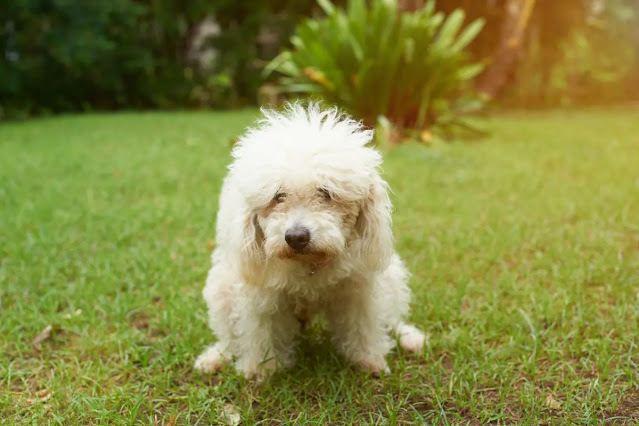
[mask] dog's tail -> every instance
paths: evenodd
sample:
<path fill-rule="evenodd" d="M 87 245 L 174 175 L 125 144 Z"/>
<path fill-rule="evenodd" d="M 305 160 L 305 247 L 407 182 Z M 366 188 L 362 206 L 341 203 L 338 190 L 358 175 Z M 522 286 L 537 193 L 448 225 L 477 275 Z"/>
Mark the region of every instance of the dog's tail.
<path fill-rule="evenodd" d="M 402 322 L 401 322 L 395 327 L 395 332 L 399 340 L 400 346 L 405 350 L 412 353 L 418 353 L 422 351 L 427 341 L 425 334 L 415 326 Z"/>

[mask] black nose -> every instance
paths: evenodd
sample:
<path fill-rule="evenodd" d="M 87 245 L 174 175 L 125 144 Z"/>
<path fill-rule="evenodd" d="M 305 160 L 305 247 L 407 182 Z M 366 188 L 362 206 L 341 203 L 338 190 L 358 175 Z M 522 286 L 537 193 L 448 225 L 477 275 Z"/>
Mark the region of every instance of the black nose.
<path fill-rule="evenodd" d="M 310 233 L 308 229 L 303 227 L 296 227 L 286 231 L 285 235 L 285 239 L 288 245 L 296 251 L 300 251 L 307 246 L 310 240 Z"/>

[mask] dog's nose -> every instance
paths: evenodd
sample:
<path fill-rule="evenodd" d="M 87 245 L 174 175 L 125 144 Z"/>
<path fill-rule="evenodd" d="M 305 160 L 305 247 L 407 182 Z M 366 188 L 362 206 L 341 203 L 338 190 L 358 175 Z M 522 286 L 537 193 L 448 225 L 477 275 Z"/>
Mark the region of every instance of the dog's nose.
<path fill-rule="evenodd" d="M 285 239 L 288 245 L 295 250 L 300 251 L 309 244 L 310 238 L 310 233 L 308 229 L 303 227 L 296 227 L 286 231 L 285 235 Z"/>

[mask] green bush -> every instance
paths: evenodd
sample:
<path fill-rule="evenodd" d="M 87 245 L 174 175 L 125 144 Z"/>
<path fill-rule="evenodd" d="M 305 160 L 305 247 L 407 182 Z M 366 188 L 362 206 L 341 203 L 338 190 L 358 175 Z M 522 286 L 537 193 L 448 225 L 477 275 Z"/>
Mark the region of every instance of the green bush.
<path fill-rule="evenodd" d="M 58 112 L 131 108 L 165 108 L 199 106 L 227 107 L 255 102 L 257 89 L 263 80 L 259 73 L 267 61 L 278 53 L 278 43 L 273 53 L 261 51 L 258 39 L 262 30 L 276 35 L 278 40 L 287 40 L 300 16 L 309 13 L 314 6 L 313 0 L 276 0 L 269 2 L 240 2 L 233 0 L 13 0 L 3 2 L 0 13 L 0 119 Z M 195 70 L 188 56 L 189 43 L 198 25 L 207 17 L 213 17 L 220 27 L 219 37 L 209 41 L 206 47 L 213 47 L 217 53 L 216 62 L 204 71 Z"/>
<path fill-rule="evenodd" d="M 318 0 L 327 17 L 319 19 L 309 19 L 300 24 L 291 40 L 294 49 L 282 52 L 267 68 L 267 72 L 278 71 L 283 76 L 278 80 L 285 92 L 315 94 L 341 106 L 364 121 L 369 127 L 377 124 L 381 118 L 390 122 L 398 134 L 407 130 L 415 130 L 427 135 L 432 131 L 447 134 L 456 129 L 469 129 L 463 113 L 477 110 L 483 102 L 473 94 L 469 83 L 484 67 L 478 63 L 470 63 L 464 49 L 483 28 L 483 20 L 475 20 L 463 29 L 464 13 L 458 9 L 447 16 L 435 10 L 434 0 L 427 2 L 423 9 L 409 13 L 398 13 L 396 0 L 372 0 L 368 6 L 364 0 L 350 0 L 345 11 L 337 8 L 328 0 Z"/>
<path fill-rule="evenodd" d="M 316 7 L 315 0 L 271 0 L 267 2 L 257 1 L 215 0 L 212 13 L 220 27 L 220 34 L 204 46 L 214 48 L 218 54 L 211 68 L 202 73 L 194 72 L 195 77 L 201 77 L 196 83 L 192 97 L 207 100 L 205 104 L 224 107 L 256 103 L 258 89 L 264 82 L 261 72 L 266 64 L 277 55 L 282 45 L 286 45 L 297 23 L 304 16 L 309 16 Z M 270 39 L 265 41 L 260 38 Z"/>
<path fill-rule="evenodd" d="M 184 79 L 183 46 L 189 30 L 207 11 L 206 1 L 202 0 L 188 2 L 115 0 L 105 1 L 63 0 L 13 0 L 0 8 L 0 44 L 4 58 L 0 65 L 0 116 L 30 115 L 51 112 L 159 106 L 174 106 L 187 96 L 190 84 Z"/>

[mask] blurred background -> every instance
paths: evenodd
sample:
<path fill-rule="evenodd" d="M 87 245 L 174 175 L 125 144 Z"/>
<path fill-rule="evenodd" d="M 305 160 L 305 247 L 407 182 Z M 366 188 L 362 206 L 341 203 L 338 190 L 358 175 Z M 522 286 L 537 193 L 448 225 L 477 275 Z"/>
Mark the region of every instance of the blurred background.
<path fill-rule="evenodd" d="M 486 108 L 539 108 L 628 103 L 639 98 L 639 0 L 450 0 L 431 2 L 420 0 L 274 0 L 268 1 L 246 0 L 10 0 L 0 5 L 0 119 L 8 120 L 58 113 L 104 110 L 234 108 L 279 102 L 286 98 L 311 94 L 341 105 L 371 125 L 385 124 L 397 138 L 415 130 L 426 141 L 434 130 L 448 136 L 459 130 L 473 132 L 474 128 L 462 118 Z"/>

